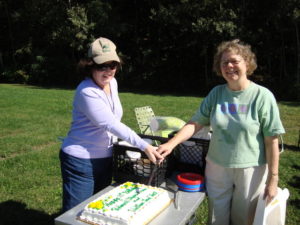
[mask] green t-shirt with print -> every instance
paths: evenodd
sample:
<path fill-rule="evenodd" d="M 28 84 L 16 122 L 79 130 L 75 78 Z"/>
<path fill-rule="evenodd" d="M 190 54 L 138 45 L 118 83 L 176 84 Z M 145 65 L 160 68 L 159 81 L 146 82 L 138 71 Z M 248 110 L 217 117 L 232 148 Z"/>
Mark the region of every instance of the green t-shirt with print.
<path fill-rule="evenodd" d="M 224 167 L 235 168 L 242 168 L 262 165 L 266 163 L 264 140 L 264 136 L 274 136 L 286 133 L 281 122 L 278 107 L 275 99 L 272 93 L 266 88 L 251 82 L 248 88 L 242 91 L 233 91 L 228 88 L 226 84 L 217 86 L 211 91 L 201 104 L 198 110 L 191 120 L 203 125 L 210 125 L 213 132 L 207 157 L 214 162 Z"/>

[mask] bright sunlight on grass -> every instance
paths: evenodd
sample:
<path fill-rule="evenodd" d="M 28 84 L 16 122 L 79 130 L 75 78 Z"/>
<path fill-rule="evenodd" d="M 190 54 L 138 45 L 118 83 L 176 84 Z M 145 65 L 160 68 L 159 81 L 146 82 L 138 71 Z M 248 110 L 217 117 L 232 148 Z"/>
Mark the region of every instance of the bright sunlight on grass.
<path fill-rule="evenodd" d="M 74 90 L 49 89 L 32 86 L 5 84 L 0 84 L 0 204 L 0 224 L 27 225 L 40 225 L 53 224 L 53 220 L 59 213 L 61 205 L 61 182 L 58 155 L 60 144 L 58 137 L 66 135 L 71 121 L 72 101 Z M 300 174 L 300 151 L 297 145 L 300 126 L 300 102 L 280 102 L 279 105 L 283 122 L 287 133 L 284 137 L 285 152 L 281 154 L 280 167 L 280 187 L 289 189 L 291 195 L 288 201 L 286 225 L 300 225 L 299 217 L 300 213 Z M 138 128 L 134 114 L 134 108 L 147 105 L 152 107 L 156 115 L 165 116 L 174 116 L 187 121 L 198 107 L 203 98 L 198 97 L 174 96 L 167 96 L 145 94 L 121 93 L 120 96 L 124 110 L 123 122 L 138 132 Z M 207 213 L 207 202 L 206 199 L 197 212 L 198 220 L 197 225 L 205 224 Z"/>

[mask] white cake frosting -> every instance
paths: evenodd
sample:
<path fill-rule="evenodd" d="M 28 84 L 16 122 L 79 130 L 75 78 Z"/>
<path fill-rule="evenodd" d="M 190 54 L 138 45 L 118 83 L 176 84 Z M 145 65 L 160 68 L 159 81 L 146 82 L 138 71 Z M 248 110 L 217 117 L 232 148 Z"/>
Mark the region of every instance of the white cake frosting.
<path fill-rule="evenodd" d="M 161 188 L 154 187 L 141 184 L 138 183 L 126 182 L 106 193 L 87 205 L 84 209 L 79 218 L 81 220 L 91 224 L 108 225 L 143 225 L 149 222 L 170 204 L 171 200 L 167 191 Z"/>

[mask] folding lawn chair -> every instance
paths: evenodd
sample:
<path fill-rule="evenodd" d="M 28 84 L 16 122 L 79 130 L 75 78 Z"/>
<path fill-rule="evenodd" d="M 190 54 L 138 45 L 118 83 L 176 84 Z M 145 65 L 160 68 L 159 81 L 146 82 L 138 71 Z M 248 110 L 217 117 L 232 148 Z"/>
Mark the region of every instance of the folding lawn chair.
<path fill-rule="evenodd" d="M 137 122 L 141 132 L 142 133 L 140 134 L 156 136 L 155 135 L 153 131 L 150 126 L 151 119 L 155 117 L 155 115 L 151 107 L 149 106 L 145 106 L 143 107 L 137 107 L 134 109 Z M 157 147 L 158 145 L 158 144 L 156 140 L 154 142 Z"/>
<path fill-rule="evenodd" d="M 138 107 L 134 109 L 136 117 L 137 122 L 140 129 L 141 133 L 146 135 L 150 135 L 154 136 L 154 132 L 152 130 L 150 126 L 150 123 L 151 119 L 155 117 L 155 115 L 151 107 L 149 106 L 145 106 L 143 107 Z"/>

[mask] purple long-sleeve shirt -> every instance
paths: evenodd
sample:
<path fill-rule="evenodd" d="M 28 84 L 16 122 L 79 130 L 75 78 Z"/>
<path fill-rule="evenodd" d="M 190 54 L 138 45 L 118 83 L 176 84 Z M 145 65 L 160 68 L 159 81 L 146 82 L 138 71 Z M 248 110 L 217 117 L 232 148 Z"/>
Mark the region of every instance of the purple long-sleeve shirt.
<path fill-rule="evenodd" d="M 66 153 L 79 158 L 104 158 L 112 156 L 113 135 L 114 135 L 121 139 L 126 141 L 140 149 L 143 150 L 147 147 L 148 143 L 142 139 L 132 130 L 127 126 L 121 122 L 123 112 L 118 93 L 117 81 L 113 78 L 110 84 L 111 92 L 111 96 L 107 96 L 103 90 L 94 83 L 92 79 L 88 78 L 80 83 L 76 90 L 73 104 L 72 121 L 71 127 L 67 137 L 64 140 L 62 146 L 62 150 Z"/>

